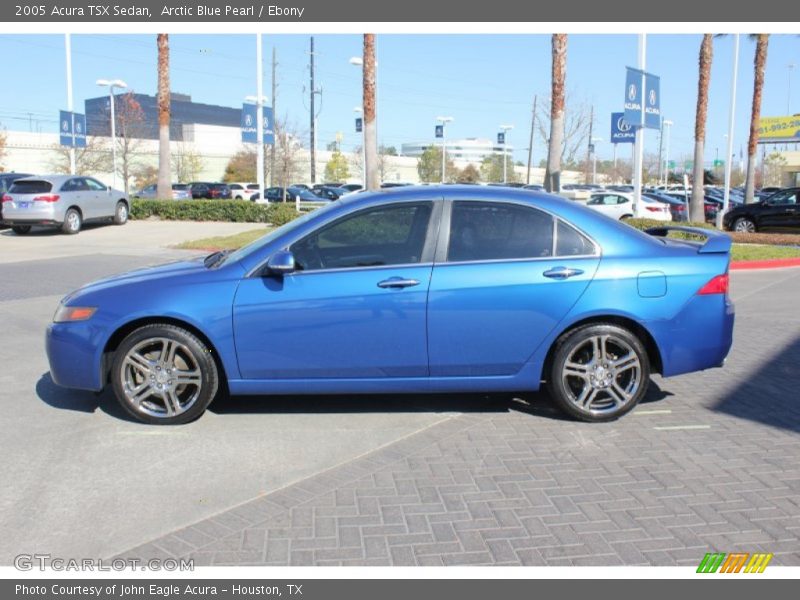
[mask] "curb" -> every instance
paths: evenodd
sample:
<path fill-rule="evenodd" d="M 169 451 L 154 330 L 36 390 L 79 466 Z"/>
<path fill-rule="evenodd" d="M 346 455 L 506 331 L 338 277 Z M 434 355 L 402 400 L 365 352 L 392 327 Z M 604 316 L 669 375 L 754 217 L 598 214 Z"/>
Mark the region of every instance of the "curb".
<path fill-rule="evenodd" d="M 758 260 L 742 261 L 735 261 L 730 264 L 730 270 L 759 270 L 800 266 L 800 258 L 786 258 L 784 259 Z"/>

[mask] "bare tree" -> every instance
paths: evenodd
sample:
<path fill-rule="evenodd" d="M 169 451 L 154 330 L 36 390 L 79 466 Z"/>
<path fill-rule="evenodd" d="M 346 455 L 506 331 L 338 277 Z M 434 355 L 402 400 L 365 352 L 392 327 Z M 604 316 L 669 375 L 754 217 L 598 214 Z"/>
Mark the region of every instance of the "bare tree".
<path fill-rule="evenodd" d="M 545 188 L 549 191 L 558 193 L 560 191 L 561 157 L 563 151 L 564 135 L 564 119 L 565 97 L 567 34 L 553 34 L 551 39 L 552 47 L 552 70 L 550 122 L 550 129 L 547 165 L 545 175 Z"/>
<path fill-rule="evenodd" d="M 76 175 L 96 175 L 100 173 L 108 173 L 113 170 L 112 153 L 110 145 L 104 138 L 93 136 L 86 136 L 86 146 L 75 148 Z M 54 157 L 49 163 L 49 169 L 56 173 L 71 174 L 70 148 L 65 146 L 57 145 L 53 147 Z"/>
<path fill-rule="evenodd" d="M 381 145 L 378 148 L 377 161 L 380 180 L 383 183 L 388 176 L 396 171 L 390 158 L 397 155 L 391 152 L 392 148 Z M 353 149 L 353 155 L 350 160 L 353 167 L 353 172 L 359 174 L 363 173 L 363 146 L 359 145 Z M 441 166 L 438 171 L 441 172 Z"/>
<path fill-rule="evenodd" d="M 285 189 L 302 176 L 302 170 L 304 165 L 302 145 L 299 140 L 299 136 L 294 127 L 290 126 L 284 118 L 279 124 L 276 118 L 275 131 L 275 171 L 273 175 L 273 182 Z"/>
<path fill-rule="evenodd" d="M 569 169 L 577 166 L 579 154 L 585 146 L 589 133 L 591 117 L 591 105 L 586 101 L 574 99 L 573 93 L 567 93 L 564 100 L 564 137 L 561 154 L 562 167 Z M 537 108 L 537 132 L 542 141 L 547 144 L 551 127 L 550 120 L 550 110 L 547 106 L 547 101 Z"/>
<path fill-rule="evenodd" d="M 4 168 L 2 163 L 6 155 L 7 151 L 7 135 L 4 129 L 0 129 L 0 172 L 4 172 Z"/>
<path fill-rule="evenodd" d="M 158 60 L 158 113 L 159 135 L 159 160 L 157 190 L 157 198 L 170 198 L 172 194 L 170 173 L 171 169 L 170 150 L 170 108 L 171 98 L 169 68 L 169 39 L 168 34 L 157 34 Z"/>
<path fill-rule="evenodd" d="M 699 53 L 699 66 L 698 89 L 696 112 L 693 181 L 693 189 L 689 209 L 691 221 L 704 222 L 704 191 L 703 187 L 704 177 L 704 144 L 705 140 L 711 65 L 713 58 L 713 34 L 704 34 Z"/>
<path fill-rule="evenodd" d="M 178 182 L 187 183 L 196 180 L 199 176 L 204 166 L 202 158 L 192 147 L 184 143 L 180 143 L 177 148 L 177 152 L 171 154 L 171 162 L 172 170 Z M 171 190 L 167 197 L 171 197 Z"/>
<path fill-rule="evenodd" d="M 118 167 L 118 172 L 123 178 L 125 194 L 129 192 L 130 179 L 136 166 L 136 153 L 142 142 L 142 135 L 144 131 L 145 119 L 144 113 L 139 103 L 136 99 L 133 90 L 118 98 L 119 102 L 115 105 L 116 117 L 117 154 L 120 160 Z M 171 193 L 166 197 L 171 197 Z"/>

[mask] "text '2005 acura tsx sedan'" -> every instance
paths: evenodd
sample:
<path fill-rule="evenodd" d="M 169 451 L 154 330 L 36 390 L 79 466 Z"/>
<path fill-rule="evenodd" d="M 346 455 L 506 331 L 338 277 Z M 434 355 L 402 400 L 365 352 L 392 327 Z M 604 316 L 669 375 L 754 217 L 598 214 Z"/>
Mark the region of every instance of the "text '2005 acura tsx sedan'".
<path fill-rule="evenodd" d="M 728 295 L 729 236 L 714 231 L 665 226 L 644 233 L 573 202 L 530 190 L 468 186 L 428 186 L 354 195 L 298 218 L 238 250 L 126 273 L 87 285 L 63 299 L 46 334 L 52 379 L 61 386 L 98 391 L 110 383 L 120 404 L 135 418 L 149 423 L 178 424 L 199 417 L 221 389 L 236 395 L 356 393 L 508 392 L 534 391 L 544 385 L 558 406 L 573 417 L 589 421 L 612 420 L 630 411 L 645 394 L 651 373 L 669 376 L 721 366 L 732 344 L 734 309 Z M 668 234 L 678 229 L 681 240 Z"/>

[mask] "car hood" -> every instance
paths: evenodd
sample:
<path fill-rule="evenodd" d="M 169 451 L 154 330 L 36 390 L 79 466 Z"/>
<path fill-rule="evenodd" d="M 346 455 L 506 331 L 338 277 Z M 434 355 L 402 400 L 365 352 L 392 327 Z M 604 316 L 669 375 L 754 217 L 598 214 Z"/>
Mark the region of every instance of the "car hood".
<path fill-rule="evenodd" d="M 208 271 L 204 263 L 205 256 L 201 256 L 194 259 L 172 262 L 160 265 L 141 268 L 107 277 L 87 284 L 75 291 L 64 299 L 65 303 L 75 297 L 89 293 L 129 284 L 177 277 Z"/>

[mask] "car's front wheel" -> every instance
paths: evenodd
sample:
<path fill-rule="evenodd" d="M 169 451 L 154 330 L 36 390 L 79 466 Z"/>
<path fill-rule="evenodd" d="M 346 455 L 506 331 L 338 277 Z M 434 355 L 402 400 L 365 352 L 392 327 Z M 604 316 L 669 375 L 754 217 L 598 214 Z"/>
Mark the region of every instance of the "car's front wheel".
<path fill-rule="evenodd" d="M 748 218 L 743 217 L 736 219 L 733 226 L 733 230 L 737 232 L 752 233 L 756 232 L 756 226 L 754 222 Z"/>
<path fill-rule="evenodd" d="M 150 324 L 135 330 L 122 341 L 114 355 L 111 372 L 112 385 L 117 399 L 123 408 L 136 419 L 150 424 L 182 424 L 192 421 L 201 415 L 216 395 L 219 387 L 219 373 L 213 357 L 207 345 L 192 333 L 180 327 L 167 324 Z"/>
<path fill-rule="evenodd" d="M 555 403 L 567 414 L 581 420 L 596 422 L 614 420 L 632 410 L 645 394 L 649 382 L 650 370 L 647 353 L 641 341 L 628 330 L 613 324 L 590 324 L 567 333 L 556 343 L 549 373 L 548 390 Z"/>

